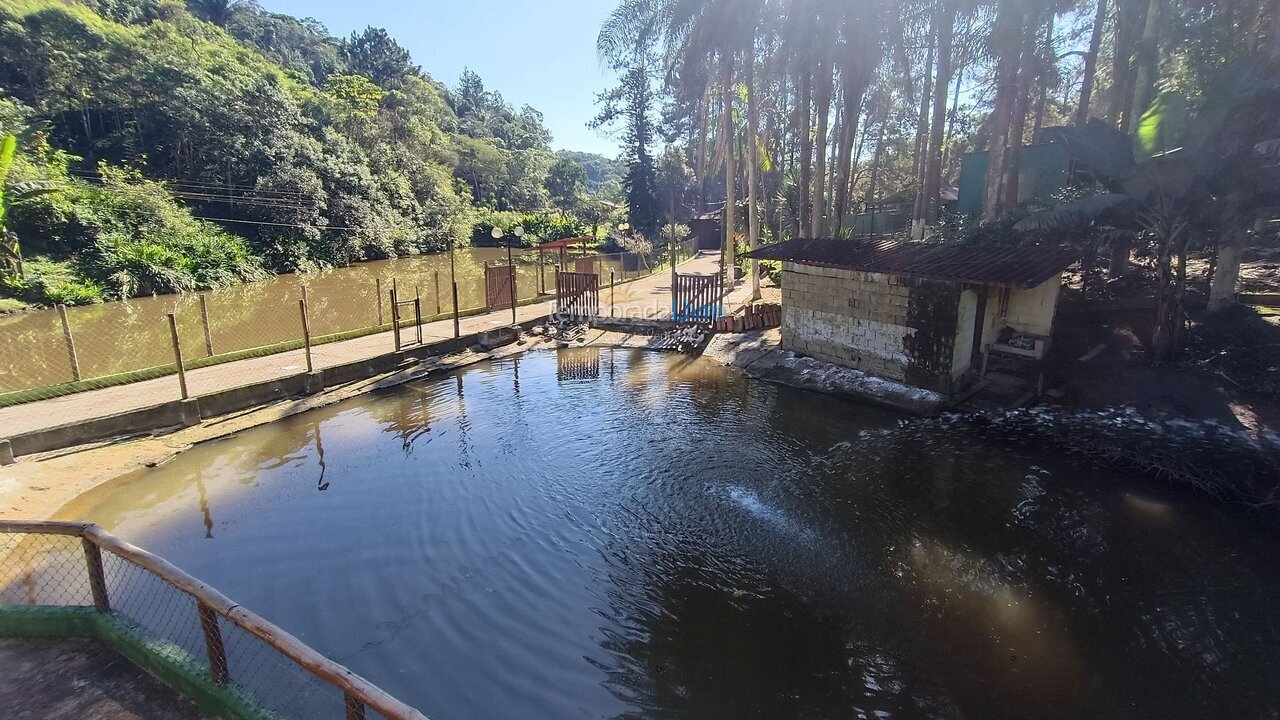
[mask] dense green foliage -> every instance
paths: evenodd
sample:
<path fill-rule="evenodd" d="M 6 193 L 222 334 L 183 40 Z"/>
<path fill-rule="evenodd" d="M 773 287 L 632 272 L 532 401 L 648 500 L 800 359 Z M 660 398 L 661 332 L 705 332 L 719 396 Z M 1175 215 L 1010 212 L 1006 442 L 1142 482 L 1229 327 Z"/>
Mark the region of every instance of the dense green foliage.
<path fill-rule="evenodd" d="M 480 221 L 497 211 L 541 218 L 552 205 L 546 181 L 554 159 L 541 115 L 531 107 L 513 108 L 468 70 L 453 90 L 426 76 L 387 32 L 373 27 L 338 40 L 316 23 L 266 11 L 254 3 L 160 0 L 0 0 L 0 95 L 6 132 L 44 123 L 39 144 L 19 150 L 18 172 L 59 182 L 66 190 L 20 211 L 14 226 L 28 252 L 64 262 L 77 281 L 113 296 L 218 286 L 270 271 L 303 270 L 441 249 L 470 242 Z M 562 218 L 537 224 L 540 240 L 582 231 L 577 220 Z"/>

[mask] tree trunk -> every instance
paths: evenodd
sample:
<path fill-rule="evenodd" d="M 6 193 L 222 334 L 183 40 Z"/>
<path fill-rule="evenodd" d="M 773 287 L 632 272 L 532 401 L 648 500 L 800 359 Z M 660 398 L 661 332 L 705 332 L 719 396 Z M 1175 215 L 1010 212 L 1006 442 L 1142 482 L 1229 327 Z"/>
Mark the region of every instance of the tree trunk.
<path fill-rule="evenodd" d="M 867 84 L 860 73 L 847 66 L 841 71 L 842 97 L 844 108 L 844 121 L 841 128 L 840 145 L 837 155 L 837 172 L 833 196 L 835 201 L 835 235 L 839 236 L 843 228 L 843 220 L 848 211 L 851 197 L 852 167 L 855 140 L 861 111 L 861 107 Z"/>
<path fill-rule="evenodd" d="M 1016 99 L 1019 49 L 1016 41 L 1021 23 L 1012 17 L 1014 11 L 1006 4 L 1001 4 L 994 31 L 996 49 L 998 56 L 996 67 L 996 78 L 997 86 L 992 114 L 991 131 L 988 153 L 988 165 L 984 181 L 984 191 L 982 207 L 982 221 L 987 222 L 995 219 L 1000 212 L 1005 164 L 1005 152 Z"/>
<path fill-rule="evenodd" d="M 812 207 L 809 228 L 812 235 L 816 237 L 825 234 L 825 202 L 826 156 L 828 124 L 833 88 L 832 64 L 820 61 L 817 68 L 816 103 L 817 124 L 814 138 L 815 164 L 812 175 L 813 187 L 811 199 Z"/>
<path fill-rule="evenodd" d="M 1162 362 L 1172 355 L 1172 311 L 1171 252 L 1174 238 L 1168 236 L 1162 228 L 1160 234 L 1157 261 L 1157 305 L 1151 345 L 1151 353 L 1153 362 Z"/>
<path fill-rule="evenodd" d="M 935 44 L 931 42 L 927 50 L 924 68 L 921 77 L 921 93 L 914 147 L 915 154 L 913 163 L 916 194 L 911 217 L 911 238 L 917 240 L 923 238 L 924 194 L 923 189 L 928 161 L 926 156 L 929 142 L 929 116 L 931 91 L 930 82 L 933 77 L 933 68 Z M 935 35 L 937 23 L 936 16 L 931 23 Z"/>
<path fill-rule="evenodd" d="M 724 169 L 726 202 L 724 215 L 725 219 L 724 240 L 722 247 L 722 266 L 726 273 L 725 284 L 726 289 L 732 287 L 734 279 L 735 245 L 735 186 L 736 164 L 734 160 L 734 134 L 732 113 L 734 88 L 733 83 L 733 58 L 729 55 L 722 55 L 722 114 L 721 123 L 725 141 L 724 150 Z"/>
<path fill-rule="evenodd" d="M 1152 100 L 1153 86 L 1156 76 L 1159 59 L 1158 37 L 1161 5 L 1161 0 L 1149 0 L 1142 37 L 1137 49 L 1136 73 L 1132 95 L 1132 103 L 1129 114 L 1129 127 L 1131 130 Z"/>
<path fill-rule="evenodd" d="M 1095 16 L 1088 50 L 1084 58 L 1083 77 L 1079 101 L 1074 120 L 1076 125 L 1083 125 L 1087 122 L 1097 64 L 1098 55 L 1101 45 L 1106 16 L 1107 0 L 1097 0 Z"/>
<path fill-rule="evenodd" d="M 876 192 L 883 149 L 884 133 L 887 122 L 887 112 L 880 120 L 868 187 L 865 196 L 865 212 L 873 212 L 876 198 Z"/>
<path fill-rule="evenodd" d="M 1112 98 L 1109 117 L 1121 131 L 1127 132 L 1131 122 L 1130 111 L 1135 83 L 1133 77 L 1135 69 L 1132 60 L 1137 42 L 1142 29 L 1146 6 L 1143 0 L 1116 0 L 1116 19 L 1114 33 L 1112 65 Z"/>
<path fill-rule="evenodd" d="M 1051 64 L 1056 67 L 1056 52 L 1054 46 L 1054 14 L 1050 11 L 1046 24 L 1045 42 L 1037 79 L 1038 96 L 1034 114 L 1033 128 L 1031 138 L 1033 143 L 1038 142 L 1043 124 L 1044 115 L 1046 107 L 1048 83 L 1050 79 L 1049 68 Z"/>
<path fill-rule="evenodd" d="M 698 140 L 695 173 L 698 183 L 698 211 L 706 212 L 707 181 L 708 177 L 707 168 L 707 144 L 709 107 L 712 95 L 712 88 L 711 79 L 709 76 L 702 99 L 698 107 Z"/>
<path fill-rule="evenodd" d="M 1236 300 L 1236 290 L 1242 257 L 1247 241 L 1247 234 L 1236 222 L 1228 220 L 1224 225 L 1218 249 L 1216 266 L 1212 276 L 1207 308 L 1210 313 L 1218 312 L 1234 304 Z"/>
<path fill-rule="evenodd" d="M 747 139 L 748 147 L 748 245 L 750 250 L 754 250 L 758 247 L 759 229 L 759 215 L 758 200 L 760 196 L 758 185 L 759 161 L 759 110 L 754 77 L 755 55 L 754 47 L 748 48 L 745 59 L 745 77 L 747 89 L 748 123 Z M 761 297 L 760 284 L 759 261 L 753 258 L 750 262 L 750 272 L 752 287 L 751 300 L 757 300 Z"/>
<path fill-rule="evenodd" d="M 1132 239 L 1126 236 L 1122 238 L 1118 237 L 1111 239 L 1111 256 L 1108 268 L 1108 274 L 1111 279 L 1123 277 L 1128 273 L 1132 243 Z"/>
<path fill-rule="evenodd" d="M 798 160 L 800 175 L 798 218 L 799 226 L 799 234 L 803 237 L 812 237 L 809 217 L 812 174 L 813 139 L 811 133 L 812 84 L 813 80 L 811 69 L 807 66 L 801 69 L 800 86 L 800 96 L 796 110 L 799 121 L 798 126 L 800 156 Z"/>
<path fill-rule="evenodd" d="M 950 82 L 955 10 L 950 0 L 942 0 L 942 9 L 938 30 L 938 60 L 934 91 L 933 115 L 930 130 L 925 178 L 923 186 L 924 203 L 922 217 L 925 224 L 935 224 L 938 219 L 939 197 L 941 188 L 942 154 L 947 107 L 947 92 Z"/>
<path fill-rule="evenodd" d="M 960 93 L 965 66 L 961 64 L 956 73 L 956 79 L 950 109 L 948 113 L 947 124 L 944 140 L 943 163 L 944 172 L 950 169 L 951 163 L 951 141 L 954 137 L 954 132 Z"/>
<path fill-rule="evenodd" d="M 1004 194 L 1005 208 L 1012 208 L 1020 202 L 1020 178 L 1021 158 L 1035 57 L 1035 34 L 1028 33 L 1025 37 L 1023 50 L 1020 57 L 1017 88 L 1012 121 L 1009 132 L 1005 174 L 1007 179 Z"/>
<path fill-rule="evenodd" d="M 1273 60 L 1280 60 L 1280 0 L 1273 0 L 1273 7 L 1271 15 L 1271 56 Z"/>

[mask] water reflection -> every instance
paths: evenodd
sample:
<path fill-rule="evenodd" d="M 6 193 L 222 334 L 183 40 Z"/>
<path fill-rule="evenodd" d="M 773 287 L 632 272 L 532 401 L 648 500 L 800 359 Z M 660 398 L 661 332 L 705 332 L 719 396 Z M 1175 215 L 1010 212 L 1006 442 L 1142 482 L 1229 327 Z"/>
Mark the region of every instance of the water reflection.
<path fill-rule="evenodd" d="M 1079 464 L 1033 447 L 1009 447 L 946 424 L 900 424 L 895 416 L 806 393 L 754 383 L 724 368 L 674 355 L 579 348 L 487 365 L 305 414 L 185 453 L 167 465 L 91 494 L 67 509 L 68 516 L 96 521 L 173 560 L 436 718 L 892 717 L 897 718 L 1274 717 L 1280 710 L 1280 615 L 1273 607 L 1280 580 L 1274 557 L 1275 528 L 1148 482 Z"/>

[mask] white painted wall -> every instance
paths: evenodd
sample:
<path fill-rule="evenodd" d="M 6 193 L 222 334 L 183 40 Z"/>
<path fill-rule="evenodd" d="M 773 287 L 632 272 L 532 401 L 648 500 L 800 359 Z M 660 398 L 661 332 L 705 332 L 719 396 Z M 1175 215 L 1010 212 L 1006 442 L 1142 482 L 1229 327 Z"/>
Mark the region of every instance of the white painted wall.
<path fill-rule="evenodd" d="M 957 316 L 956 338 L 952 358 L 952 379 L 957 379 L 970 368 L 977 310 L 977 292 L 973 289 L 964 289 L 960 295 Z"/>

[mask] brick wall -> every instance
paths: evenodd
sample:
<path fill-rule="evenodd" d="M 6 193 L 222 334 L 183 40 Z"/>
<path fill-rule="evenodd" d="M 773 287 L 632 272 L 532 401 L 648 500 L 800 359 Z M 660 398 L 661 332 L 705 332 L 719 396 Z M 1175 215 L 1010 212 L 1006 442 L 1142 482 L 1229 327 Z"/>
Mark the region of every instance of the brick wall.
<path fill-rule="evenodd" d="M 947 391 L 950 386 L 959 289 L 952 284 L 881 274 L 785 263 L 782 294 L 782 345 L 788 349 L 826 361 L 848 366 L 882 377 Z"/>

